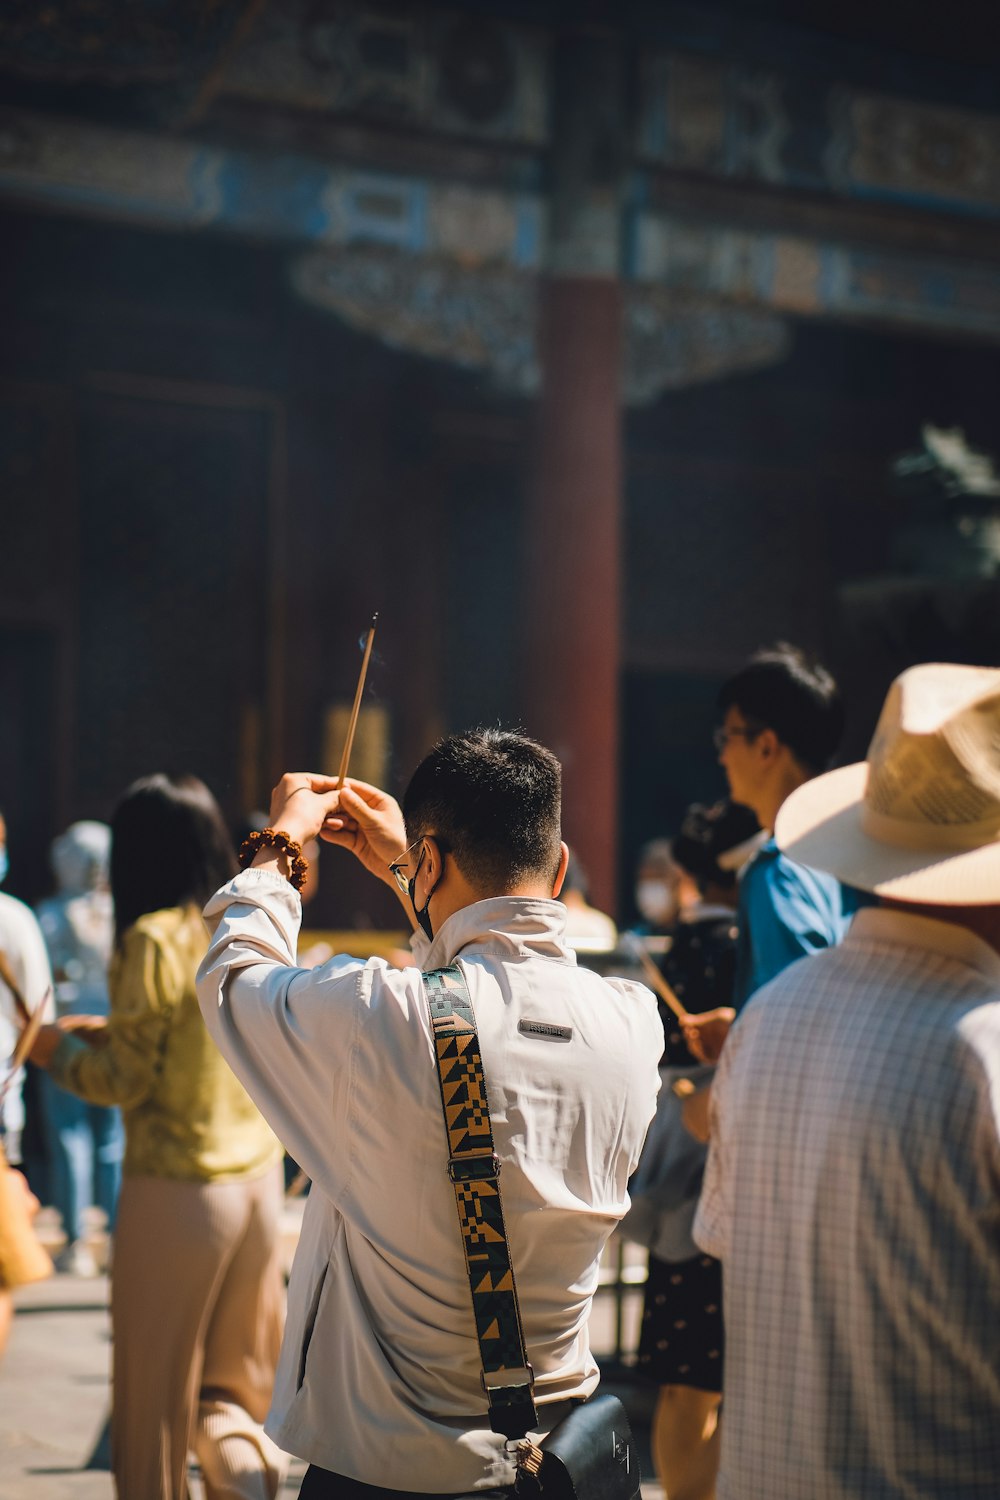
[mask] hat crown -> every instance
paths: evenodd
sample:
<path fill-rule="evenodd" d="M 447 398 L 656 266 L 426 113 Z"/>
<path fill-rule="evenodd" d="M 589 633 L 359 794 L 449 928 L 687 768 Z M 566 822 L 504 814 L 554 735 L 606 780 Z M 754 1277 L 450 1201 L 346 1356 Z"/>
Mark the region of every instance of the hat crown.
<path fill-rule="evenodd" d="M 961 849 L 1000 830 L 1000 670 L 927 663 L 904 672 L 891 686 L 869 750 L 864 821 L 871 835 L 892 841 L 912 834 L 925 841 L 932 830 L 938 830 L 937 837 Z"/>

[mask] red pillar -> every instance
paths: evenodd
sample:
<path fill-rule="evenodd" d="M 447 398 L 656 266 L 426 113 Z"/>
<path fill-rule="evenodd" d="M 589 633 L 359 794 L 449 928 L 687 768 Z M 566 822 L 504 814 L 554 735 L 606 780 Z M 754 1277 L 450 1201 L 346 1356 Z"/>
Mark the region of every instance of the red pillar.
<path fill-rule="evenodd" d="M 622 443 L 620 390 L 622 298 L 619 276 L 621 131 L 621 61 L 607 37 L 580 34 L 565 38 L 555 57 L 555 112 L 547 276 L 540 282 L 538 345 L 541 372 L 535 476 L 528 508 L 525 618 L 527 627 L 526 728 L 559 755 L 564 767 L 563 830 L 589 875 L 593 903 L 614 912 L 617 851 Z"/>
<path fill-rule="evenodd" d="M 560 756 L 564 769 L 563 829 L 590 876 L 592 901 L 605 910 L 614 911 L 617 840 L 620 629 L 620 539 L 621 429 L 619 397 L 621 291 L 616 280 L 599 278 L 551 278 L 541 288 L 540 347 L 543 372 L 536 479 L 529 521 L 529 729 Z"/>

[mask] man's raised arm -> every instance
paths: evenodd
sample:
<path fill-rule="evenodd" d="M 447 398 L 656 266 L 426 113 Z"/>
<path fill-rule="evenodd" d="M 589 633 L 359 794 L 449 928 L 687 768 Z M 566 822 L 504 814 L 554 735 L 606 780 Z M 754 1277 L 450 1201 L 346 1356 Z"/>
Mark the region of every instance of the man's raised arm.
<path fill-rule="evenodd" d="M 199 1003 L 208 1029 L 233 1070 L 291 1154 L 334 1200 L 342 1188 L 346 1163 L 335 1153 L 320 1154 L 313 1146 L 316 1118 L 327 1120 L 333 1133 L 346 1124 L 349 1074 L 360 1008 L 383 961 L 337 957 L 313 971 L 296 967 L 295 959 L 302 903 L 288 878 L 292 867 L 285 851 L 266 845 L 258 850 L 251 864 L 211 898 L 204 912 L 213 937 L 198 974 Z M 271 799 L 271 826 L 299 844 L 317 836 L 350 849 L 372 873 L 397 888 L 387 864 L 404 852 L 405 834 L 399 806 L 385 792 L 355 781 L 338 788 L 333 778 L 295 772 L 280 779 Z"/>

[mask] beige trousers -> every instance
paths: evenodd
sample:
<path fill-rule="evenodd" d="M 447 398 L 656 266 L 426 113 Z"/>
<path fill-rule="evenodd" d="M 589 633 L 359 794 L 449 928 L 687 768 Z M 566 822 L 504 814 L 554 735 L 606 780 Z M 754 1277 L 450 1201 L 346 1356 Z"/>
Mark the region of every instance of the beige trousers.
<path fill-rule="evenodd" d="M 113 1372 L 112 1464 L 119 1500 L 187 1500 L 187 1453 L 193 1448 L 201 1465 L 208 1499 L 274 1500 L 282 1477 L 285 1458 L 260 1428 L 269 1404 L 283 1323 L 285 1293 L 279 1255 L 279 1216 L 283 1196 L 280 1165 L 256 1180 L 206 1184 L 140 1177 L 123 1179 L 114 1239 L 111 1305 L 114 1343 Z"/>

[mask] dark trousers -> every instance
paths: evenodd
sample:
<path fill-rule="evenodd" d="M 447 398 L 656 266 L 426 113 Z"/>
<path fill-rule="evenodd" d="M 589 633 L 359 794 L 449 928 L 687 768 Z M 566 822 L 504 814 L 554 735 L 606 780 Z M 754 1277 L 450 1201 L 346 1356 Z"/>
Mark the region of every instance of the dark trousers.
<path fill-rule="evenodd" d="M 369 1485 L 360 1481 L 333 1473 L 312 1465 L 306 1472 L 299 1493 L 299 1500 L 466 1500 L 465 1496 L 446 1494 L 404 1491 Z M 471 1493 L 467 1500 L 511 1500 L 514 1494 L 513 1486 L 480 1490 Z"/>

